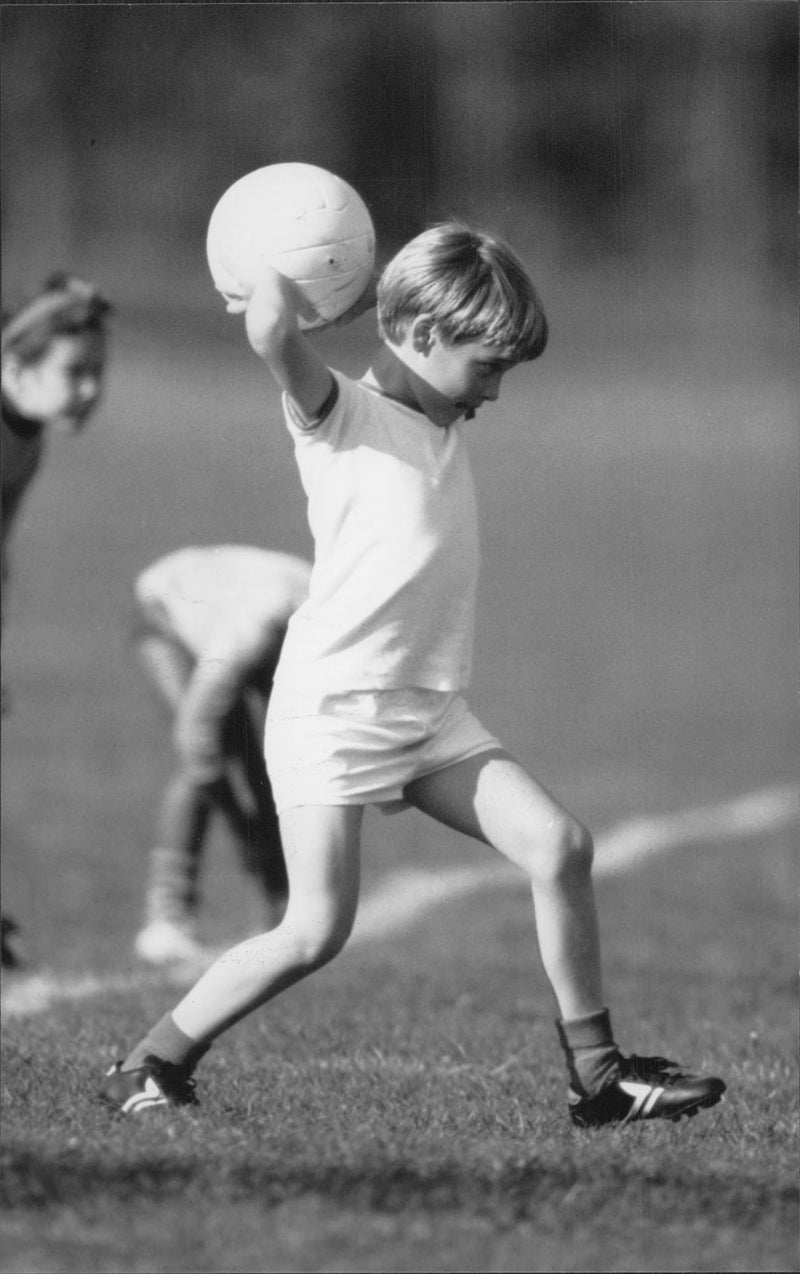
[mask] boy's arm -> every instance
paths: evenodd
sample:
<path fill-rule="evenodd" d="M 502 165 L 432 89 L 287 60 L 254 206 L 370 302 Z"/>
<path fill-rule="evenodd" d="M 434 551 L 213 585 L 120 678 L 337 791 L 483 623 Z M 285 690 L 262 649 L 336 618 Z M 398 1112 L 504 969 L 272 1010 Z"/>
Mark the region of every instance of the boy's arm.
<path fill-rule="evenodd" d="M 252 348 L 265 362 L 279 386 L 286 392 L 306 420 L 315 420 L 334 387 L 334 380 L 330 370 L 301 330 L 298 323 L 298 315 L 310 318 L 315 316 L 313 309 L 295 284 L 268 266 L 263 272 L 248 302 L 245 317 L 246 331 Z"/>

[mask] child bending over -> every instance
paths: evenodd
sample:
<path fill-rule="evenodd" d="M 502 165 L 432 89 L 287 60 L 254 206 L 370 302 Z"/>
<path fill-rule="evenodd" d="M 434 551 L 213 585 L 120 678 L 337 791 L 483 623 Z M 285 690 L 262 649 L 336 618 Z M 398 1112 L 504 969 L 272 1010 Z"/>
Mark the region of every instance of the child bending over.
<path fill-rule="evenodd" d="M 246 873 L 256 884 L 266 906 L 266 929 L 278 922 L 286 904 L 287 881 L 276 811 L 263 757 L 263 719 L 288 620 L 307 595 L 310 566 L 299 557 L 249 546 L 226 544 L 184 548 L 158 559 L 138 575 L 135 585 L 135 646 L 142 668 L 171 717 L 177 762 L 158 806 L 155 843 L 150 851 L 145 891 L 145 922 L 135 939 L 136 954 L 151 964 L 210 963 L 211 953 L 198 942 L 196 932 L 202 852 L 213 814 L 219 811 L 230 830 Z"/>

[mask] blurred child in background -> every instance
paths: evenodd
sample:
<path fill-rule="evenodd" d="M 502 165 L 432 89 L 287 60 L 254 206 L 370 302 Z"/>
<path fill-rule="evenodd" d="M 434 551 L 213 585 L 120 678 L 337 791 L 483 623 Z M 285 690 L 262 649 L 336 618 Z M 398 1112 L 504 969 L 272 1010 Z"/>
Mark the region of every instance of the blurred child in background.
<path fill-rule="evenodd" d="M 475 498 L 462 422 L 498 398 L 505 374 L 543 353 L 549 330 L 539 296 L 516 255 L 498 240 L 452 222 L 427 231 L 407 244 L 383 270 L 377 292 L 380 346 L 367 374 L 357 382 L 329 368 L 298 324 L 315 316 L 299 287 L 266 268 L 251 295 L 227 293 L 228 309 L 244 313 L 248 339 L 283 392 L 283 409 L 306 495 L 316 554 L 308 599 L 290 621 L 267 714 L 266 748 L 289 877 L 289 903 L 280 926 L 221 955 L 188 993 L 104 1078 L 100 1096 L 123 1113 L 195 1102 L 193 1070 L 215 1040 L 240 1019 L 334 957 L 350 935 L 359 898 L 361 821 L 365 805 L 391 806 L 403 801 L 496 849 L 520 868 L 530 882 L 541 959 L 558 1009 L 557 1031 L 565 1055 L 569 1116 L 580 1127 L 693 1114 L 718 1102 L 726 1086 L 719 1078 L 684 1073 L 666 1058 L 626 1056 L 618 1049 L 603 994 L 590 835 L 473 716 L 462 694 L 470 678 L 479 552 Z"/>
<path fill-rule="evenodd" d="M 2 328 L 2 591 L 4 602 L 9 575 L 8 539 L 23 499 L 42 462 L 49 432 L 77 434 L 84 428 L 98 404 L 102 390 L 106 363 L 107 319 L 111 311 L 110 304 L 93 285 L 67 273 L 55 273 L 46 280 L 40 292 L 8 313 L 3 307 Z M 2 964 L 8 968 L 20 962 L 12 938 L 18 927 L 8 916 L 2 922 Z M 9 708 L 9 698 L 4 680 L 2 688 L 3 713 Z"/>
<path fill-rule="evenodd" d="M 95 287 L 65 272 L 51 275 L 37 295 L 10 313 L 3 312 L 2 329 L 2 485 L 3 583 L 7 578 L 7 538 L 21 502 L 42 461 L 49 431 L 75 435 L 83 429 L 98 403 L 103 386 L 106 358 L 106 322 L 111 306 Z"/>
<path fill-rule="evenodd" d="M 208 962 L 212 955 L 197 942 L 196 929 L 202 851 L 214 810 L 222 815 L 234 837 L 245 872 L 257 881 L 266 906 L 265 929 L 280 920 L 287 899 L 286 874 L 275 807 L 263 757 L 263 729 L 266 706 L 288 619 L 306 597 L 310 568 L 301 558 L 239 544 L 184 548 L 159 559 L 140 574 L 135 583 L 136 611 L 135 644 L 142 667 L 173 720 L 173 739 L 178 761 L 161 800 L 146 881 L 144 926 L 134 941 L 137 954 L 149 963 Z"/>

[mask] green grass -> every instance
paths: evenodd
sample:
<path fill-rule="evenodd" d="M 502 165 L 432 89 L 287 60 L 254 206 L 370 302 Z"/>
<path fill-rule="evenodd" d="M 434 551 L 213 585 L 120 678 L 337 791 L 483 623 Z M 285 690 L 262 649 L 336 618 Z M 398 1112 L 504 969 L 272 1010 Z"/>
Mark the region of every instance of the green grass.
<path fill-rule="evenodd" d="M 4 1016 L 2 1049 L 3 1257 L 4 1274 L 114 1274 L 118 1271 L 308 1271 L 797 1270 L 797 1084 L 794 847 L 788 832 L 687 847 L 598 885 L 609 1001 L 623 1047 L 668 1054 L 724 1075 L 728 1100 L 689 1122 L 585 1133 L 570 1126 L 549 993 L 537 962 L 526 888 L 505 883 L 442 907 L 399 935 L 353 948 L 313 978 L 236 1028 L 206 1057 L 198 1074 L 201 1109 L 126 1124 L 94 1101 L 101 1071 L 177 998 L 175 987 L 153 980 L 28 1016 Z M 698 369 L 675 380 L 664 364 L 581 370 L 570 349 L 520 377 L 494 424 L 471 434 L 483 510 L 485 568 L 474 701 L 484 719 L 597 831 L 628 815 L 677 811 L 791 777 L 796 757 L 788 609 L 796 574 L 786 538 L 795 500 L 796 449 L 787 384 L 779 377 L 711 384 Z M 4 902 L 21 921 L 34 970 L 125 975 L 141 901 L 142 864 L 169 743 L 127 653 L 125 631 L 130 580 L 153 557 L 183 543 L 241 539 L 307 552 L 301 500 L 270 392 L 238 343 L 193 344 L 162 332 L 159 344 L 132 329 L 121 338 L 105 417 L 91 437 L 53 449 L 18 535 L 3 662 L 17 703 L 4 732 Z M 397 867 L 484 862 L 483 849 L 408 814 L 365 821 L 365 891 Z M 243 882 L 222 839 L 210 846 L 204 925 L 213 940 L 232 939 L 252 917 Z"/>
<path fill-rule="evenodd" d="M 680 855 L 602 888 L 603 913 L 611 922 L 607 973 L 622 1039 L 641 1050 L 662 1047 L 726 1077 L 731 1091 L 721 1107 L 678 1125 L 648 1125 L 586 1133 L 569 1126 L 547 992 L 530 952 L 530 924 L 524 891 L 511 887 L 445 907 L 432 922 L 379 948 L 357 949 L 234 1031 L 208 1056 L 199 1073 L 202 1108 L 129 1123 L 109 1113 L 92 1099 L 102 1068 L 175 994 L 157 986 L 13 1021 L 2 1055 L 6 1270 L 123 1271 L 332 1270 L 791 1270 L 795 1262 L 797 1110 L 793 986 L 787 957 L 778 966 L 774 952 L 791 948 L 792 909 L 776 888 L 787 849 L 779 837 L 767 843 Z M 672 941 L 653 935 L 649 957 L 620 931 L 633 896 L 647 896 L 655 920 L 670 911 Z M 736 914 L 731 881 L 710 909 L 703 893 L 674 884 L 675 870 L 691 854 L 697 884 L 718 876 L 729 858 L 748 899 Z M 773 946 L 758 958 L 759 934 L 766 928 Z"/>

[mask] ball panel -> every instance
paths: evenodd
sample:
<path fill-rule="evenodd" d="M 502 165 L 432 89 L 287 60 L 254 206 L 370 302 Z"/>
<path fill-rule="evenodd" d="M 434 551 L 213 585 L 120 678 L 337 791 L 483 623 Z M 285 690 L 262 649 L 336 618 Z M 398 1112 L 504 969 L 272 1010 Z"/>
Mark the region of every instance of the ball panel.
<path fill-rule="evenodd" d="M 374 263 L 375 237 L 370 214 L 360 195 L 339 177 L 311 165 L 289 163 L 268 166 L 240 177 L 220 198 L 210 217 L 206 245 L 209 265 L 216 287 L 223 292 L 250 292 L 264 263 L 297 281 L 326 319 L 337 317 L 353 304 L 370 277 Z M 312 281 L 317 285 L 313 297 L 308 289 Z"/>
<path fill-rule="evenodd" d="M 296 281 L 334 277 L 362 268 L 374 249 L 374 242 L 372 234 L 356 238 L 306 247 L 290 248 L 283 251 L 259 254 L 261 259 Z"/>
<path fill-rule="evenodd" d="M 312 324 L 300 317 L 299 324 L 302 330 L 319 326 L 344 314 L 355 302 L 364 290 L 371 276 L 371 266 L 365 269 L 363 266 L 345 275 L 340 276 L 332 283 L 330 279 L 297 279 L 298 284 L 319 313 L 320 319 Z"/>
<path fill-rule="evenodd" d="M 365 207 L 349 206 L 343 210 L 313 209 L 300 216 L 290 215 L 276 203 L 251 203 L 216 208 L 209 223 L 207 243 L 211 252 L 225 251 L 232 237 L 240 238 L 278 251 L 367 236 L 374 233 L 371 220 Z"/>

